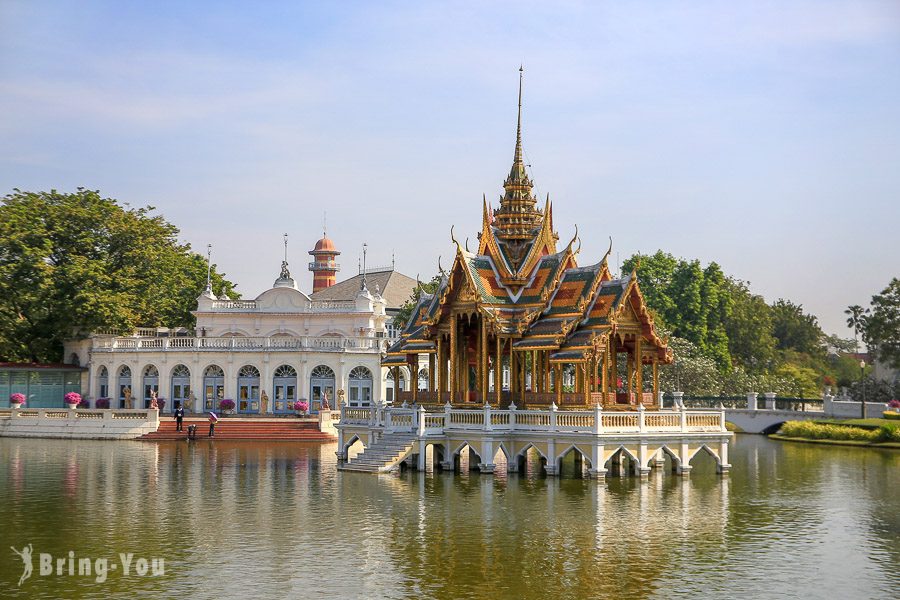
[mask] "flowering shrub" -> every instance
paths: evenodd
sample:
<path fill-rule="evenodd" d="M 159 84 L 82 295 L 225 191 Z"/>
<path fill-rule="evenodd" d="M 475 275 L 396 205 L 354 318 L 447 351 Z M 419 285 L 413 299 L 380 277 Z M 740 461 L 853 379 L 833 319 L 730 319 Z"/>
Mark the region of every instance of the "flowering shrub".
<path fill-rule="evenodd" d="M 98 398 L 95 403 L 95 407 L 98 409 L 110 409 L 110 398 Z"/>
<path fill-rule="evenodd" d="M 888 406 L 892 409 L 896 410 L 900 409 L 900 400 L 894 399 L 888 403 Z"/>
<path fill-rule="evenodd" d="M 295 411 L 305 412 L 308 410 L 309 406 L 308 402 L 302 400 L 294 403 L 293 407 Z"/>
<path fill-rule="evenodd" d="M 25 395 L 21 393 L 14 393 L 10 395 L 9 400 L 10 404 L 24 404 L 26 399 Z"/>
<path fill-rule="evenodd" d="M 76 392 L 70 392 L 64 395 L 64 400 L 66 404 L 73 404 L 77 407 L 78 405 L 82 403 L 82 398 L 80 394 Z"/>
<path fill-rule="evenodd" d="M 219 402 L 219 406 L 220 410 L 233 410 L 235 407 L 235 402 L 230 399 L 224 399 Z"/>
<path fill-rule="evenodd" d="M 157 405 L 160 412 L 162 412 L 166 406 L 166 402 L 165 398 L 157 398 Z"/>

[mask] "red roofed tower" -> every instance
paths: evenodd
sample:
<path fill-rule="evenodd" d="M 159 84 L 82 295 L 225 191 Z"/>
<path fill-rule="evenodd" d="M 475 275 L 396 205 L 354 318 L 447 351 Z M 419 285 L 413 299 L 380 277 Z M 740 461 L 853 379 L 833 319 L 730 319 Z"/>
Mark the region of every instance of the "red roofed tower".
<path fill-rule="evenodd" d="M 323 237 L 317 241 L 314 249 L 308 253 L 314 257 L 314 262 L 309 263 L 309 270 L 313 272 L 313 293 L 326 289 L 336 283 L 336 272 L 341 268 L 335 261 L 336 256 L 340 254 L 335 248 L 334 244 L 326 235 L 323 230 Z"/>

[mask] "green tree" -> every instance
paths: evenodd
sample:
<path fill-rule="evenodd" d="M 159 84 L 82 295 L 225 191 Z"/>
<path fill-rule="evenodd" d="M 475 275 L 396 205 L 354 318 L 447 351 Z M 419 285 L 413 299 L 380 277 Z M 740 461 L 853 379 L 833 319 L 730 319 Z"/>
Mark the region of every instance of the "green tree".
<path fill-rule="evenodd" d="M 846 325 L 854 330 L 855 351 L 858 352 L 858 344 L 860 333 L 864 328 L 866 319 L 866 314 L 869 313 L 869 309 L 864 309 L 858 305 L 851 305 L 844 311 L 848 316 Z"/>
<path fill-rule="evenodd" d="M 747 284 L 741 280 L 728 279 L 725 285 L 731 303 L 729 315 L 725 323 L 725 330 L 728 337 L 729 351 L 733 362 L 752 373 L 759 373 L 769 368 L 774 361 L 776 341 L 773 335 L 771 309 L 762 297 L 751 293 Z"/>
<path fill-rule="evenodd" d="M 871 314 L 865 319 L 862 331 L 864 340 L 869 349 L 879 360 L 896 369 L 900 369 L 900 279 L 894 277 L 887 287 L 879 294 L 873 296 L 871 304 Z"/>
<path fill-rule="evenodd" d="M 777 348 L 781 350 L 793 350 L 813 356 L 823 357 L 825 350 L 824 342 L 825 336 L 819 325 L 815 316 L 803 312 L 802 306 L 780 298 L 772 305 L 773 333 L 777 341 Z"/>
<path fill-rule="evenodd" d="M 4 292 L 0 298 L 0 359 L 8 361 L 29 360 L 54 363 L 61 358 L 63 340 L 107 328 L 127 330 L 140 326 L 190 326 L 195 322 L 191 313 L 206 282 L 206 260 L 177 240 L 178 228 L 153 213 L 154 207 L 127 209 L 112 199 L 102 198 L 98 192 L 79 188 L 75 193 L 15 191 L 4 197 L 0 206 L 0 278 L 4 283 Z M 236 296 L 234 285 L 217 272 L 212 272 L 213 289 L 218 295 Z"/>

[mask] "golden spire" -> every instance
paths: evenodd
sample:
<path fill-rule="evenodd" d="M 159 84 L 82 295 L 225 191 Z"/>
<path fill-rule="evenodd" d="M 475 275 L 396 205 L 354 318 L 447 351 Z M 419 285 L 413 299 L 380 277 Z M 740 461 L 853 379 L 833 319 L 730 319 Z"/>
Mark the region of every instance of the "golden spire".
<path fill-rule="evenodd" d="M 495 213 L 494 225 L 499 239 L 511 242 L 526 242 L 533 239 L 540 229 L 542 216 L 541 212 L 536 205 L 536 199 L 532 193 L 533 185 L 528 177 L 524 163 L 521 137 L 523 76 L 525 70 L 520 66 L 519 72 L 520 76 L 519 85 L 516 141 L 513 162 L 509 175 L 504 183 L 505 194 L 501 199 L 499 208 Z"/>

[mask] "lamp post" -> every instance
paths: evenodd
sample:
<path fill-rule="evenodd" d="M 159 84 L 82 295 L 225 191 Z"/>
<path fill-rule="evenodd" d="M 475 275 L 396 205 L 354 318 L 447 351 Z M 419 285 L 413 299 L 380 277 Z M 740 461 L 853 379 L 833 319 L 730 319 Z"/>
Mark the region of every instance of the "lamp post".
<path fill-rule="evenodd" d="M 866 364 L 864 360 L 861 360 L 859 364 L 860 368 L 860 384 L 862 391 L 862 399 L 861 418 L 864 419 L 866 418 L 866 393 L 864 381 L 864 372 Z"/>

